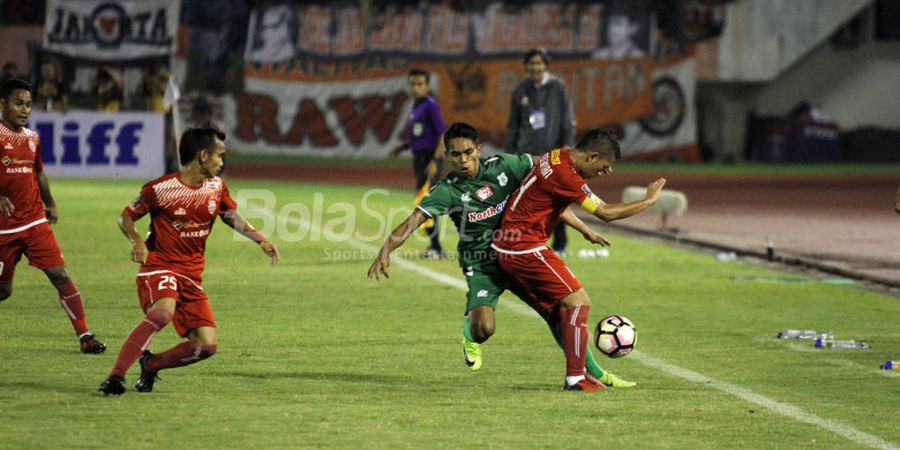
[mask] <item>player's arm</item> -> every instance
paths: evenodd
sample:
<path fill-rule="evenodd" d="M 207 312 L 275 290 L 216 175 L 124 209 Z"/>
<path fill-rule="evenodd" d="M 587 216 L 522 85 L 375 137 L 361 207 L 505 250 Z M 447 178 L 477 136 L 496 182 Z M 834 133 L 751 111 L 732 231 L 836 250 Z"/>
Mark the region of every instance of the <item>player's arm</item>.
<path fill-rule="evenodd" d="M 609 246 L 610 242 L 601 235 L 597 233 L 575 215 L 569 208 L 565 208 L 561 215 L 561 220 L 569 226 L 580 232 L 588 241 L 603 246 Z"/>
<path fill-rule="evenodd" d="M 132 243 L 131 260 L 137 263 L 145 263 L 149 252 L 145 242 L 137 231 L 135 226 L 135 222 L 127 206 L 123 211 L 119 218 L 118 223 L 120 229 L 128 240 Z"/>
<path fill-rule="evenodd" d="M 653 205 L 659 198 L 660 192 L 666 181 L 664 178 L 661 178 L 648 185 L 646 198 L 628 203 L 610 204 L 605 203 L 594 195 L 589 195 L 581 204 L 582 208 L 604 221 L 609 222 L 616 220 L 623 219 L 634 215 Z"/>
<path fill-rule="evenodd" d="M 389 277 L 388 269 L 390 265 L 390 254 L 396 249 L 403 245 L 406 241 L 428 218 L 421 210 L 417 209 L 407 217 L 407 219 L 392 231 L 379 251 L 375 260 L 368 269 L 368 278 L 379 280 L 379 275 L 384 275 L 385 279 Z"/>
<path fill-rule="evenodd" d="M 50 224 L 56 224 L 58 221 L 58 211 L 50 190 L 49 181 L 45 174 L 41 171 L 36 174 L 37 183 L 42 201 L 44 205 L 45 213 L 47 220 Z"/>
<path fill-rule="evenodd" d="M 221 215 L 222 221 L 227 225 L 232 228 L 240 234 L 259 244 L 261 248 L 271 259 L 271 264 L 274 265 L 280 263 L 280 254 L 276 245 L 268 240 L 263 234 L 259 232 L 236 211 L 234 211 Z"/>

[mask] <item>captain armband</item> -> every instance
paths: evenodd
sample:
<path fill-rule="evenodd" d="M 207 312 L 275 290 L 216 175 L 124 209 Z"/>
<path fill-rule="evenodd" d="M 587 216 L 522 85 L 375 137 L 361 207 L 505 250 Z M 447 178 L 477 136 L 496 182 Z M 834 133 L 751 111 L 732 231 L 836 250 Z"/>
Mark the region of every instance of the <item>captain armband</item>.
<path fill-rule="evenodd" d="M 580 206 L 584 210 L 593 215 L 600 205 L 605 203 L 598 197 L 595 194 L 591 193 L 583 200 Z"/>

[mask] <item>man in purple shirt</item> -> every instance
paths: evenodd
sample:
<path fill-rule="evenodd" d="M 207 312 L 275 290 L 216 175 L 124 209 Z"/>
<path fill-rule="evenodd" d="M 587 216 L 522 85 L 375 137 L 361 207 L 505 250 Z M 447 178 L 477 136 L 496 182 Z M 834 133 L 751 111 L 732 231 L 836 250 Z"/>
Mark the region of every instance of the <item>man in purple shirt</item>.
<path fill-rule="evenodd" d="M 439 107 L 436 100 L 430 93 L 430 73 L 420 69 L 412 69 L 408 76 L 408 86 L 414 101 L 407 126 L 408 142 L 391 150 L 388 156 L 395 157 L 401 152 L 409 148 L 412 152 L 413 172 L 416 179 L 416 205 L 433 184 L 440 178 L 443 149 L 442 136 L 445 130 L 445 124 Z M 431 241 L 429 248 L 423 253 L 423 258 L 442 259 L 446 257 L 439 240 L 438 221 L 429 221 L 424 224 L 425 230 Z"/>

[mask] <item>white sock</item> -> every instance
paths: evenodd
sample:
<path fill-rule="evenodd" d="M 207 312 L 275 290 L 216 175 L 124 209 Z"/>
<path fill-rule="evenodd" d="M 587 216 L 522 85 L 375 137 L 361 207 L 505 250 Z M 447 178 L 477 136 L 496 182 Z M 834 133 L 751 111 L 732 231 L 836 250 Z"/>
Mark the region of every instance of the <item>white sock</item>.
<path fill-rule="evenodd" d="M 583 374 L 578 376 L 566 376 L 566 381 L 567 385 L 573 385 L 586 378 Z"/>

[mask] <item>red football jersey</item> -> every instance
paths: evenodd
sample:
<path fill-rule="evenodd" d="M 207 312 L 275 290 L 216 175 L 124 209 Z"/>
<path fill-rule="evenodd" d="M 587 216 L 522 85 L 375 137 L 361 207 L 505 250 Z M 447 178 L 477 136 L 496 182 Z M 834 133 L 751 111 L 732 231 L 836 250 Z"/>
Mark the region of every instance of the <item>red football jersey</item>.
<path fill-rule="evenodd" d="M 149 212 L 151 216 L 150 234 L 146 241 L 149 252 L 147 260 L 141 267 L 141 274 L 161 270 L 169 270 L 196 280 L 200 282 L 205 265 L 205 244 L 217 216 L 236 210 L 237 205 L 230 195 L 224 180 L 218 177 L 206 179 L 199 187 L 187 186 L 175 172 L 144 184 L 139 196 L 125 208 L 124 213 L 129 215 L 135 221 Z"/>
<path fill-rule="evenodd" d="M 533 250 L 546 244 L 558 223 L 563 210 L 572 203 L 580 204 L 592 193 L 585 181 L 575 170 L 567 149 L 555 149 L 541 156 L 540 161 L 522 181 L 517 191 L 512 194 L 502 221 L 500 231 L 495 234 L 493 245 L 500 250 L 515 251 Z"/>
<path fill-rule="evenodd" d="M 23 230 L 40 223 L 46 221 L 43 204 L 41 199 L 36 176 L 43 170 L 39 143 L 39 137 L 37 133 L 27 128 L 23 127 L 16 131 L 10 129 L 6 123 L 0 122 L 0 157 L 2 175 L 0 179 L 0 195 L 8 197 L 12 203 L 15 209 L 10 217 L 0 217 L 0 233 L 6 234 Z"/>

